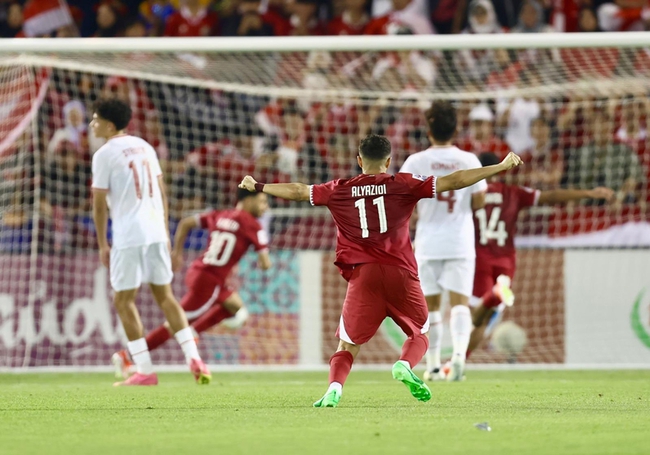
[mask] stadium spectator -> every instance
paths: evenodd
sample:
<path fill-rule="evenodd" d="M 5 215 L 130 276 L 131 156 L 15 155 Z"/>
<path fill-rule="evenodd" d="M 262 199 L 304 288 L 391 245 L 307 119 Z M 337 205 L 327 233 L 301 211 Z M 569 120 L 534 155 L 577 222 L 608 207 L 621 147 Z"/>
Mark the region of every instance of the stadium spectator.
<path fill-rule="evenodd" d="M 149 36 L 148 28 L 148 24 L 141 18 L 136 16 L 128 17 L 124 22 L 123 27 L 121 34 L 122 36 L 130 38 L 138 38 L 145 37 Z"/>
<path fill-rule="evenodd" d="M 530 127 L 531 121 L 544 113 L 549 109 L 544 99 L 523 95 L 525 96 L 517 96 L 507 99 L 498 100 L 497 105 L 497 114 L 498 118 L 497 123 L 500 128 L 505 130 L 504 138 L 510 150 L 517 154 L 529 148 L 533 145 L 533 140 L 531 136 Z M 540 86 L 539 80 L 536 75 L 530 71 L 521 72 L 518 84 L 521 89 L 528 89 Z"/>
<path fill-rule="evenodd" d="M 472 0 L 469 6 L 468 26 L 464 29 L 462 33 L 467 34 L 496 34 L 505 32 L 502 26 L 498 23 L 493 4 L 488 0 Z M 465 73 L 471 78 L 478 80 L 482 80 L 493 70 L 494 51 L 490 50 L 462 50 L 456 54 L 455 63 L 457 68 L 454 70 L 460 73 Z"/>
<path fill-rule="evenodd" d="M 368 0 L 343 0 L 344 8 L 342 14 L 331 20 L 327 26 L 327 35 L 359 35 L 363 34 L 369 21 L 369 16 L 367 12 L 367 8 Z"/>
<path fill-rule="evenodd" d="M 15 1 L 14 2 L 4 3 L 0 4 L 0 38 L 12 38 L 17 36 L 21 32 L 23 25 L 23 11 L 22 6 L 19 2 Z"/>
<path fill-rule="evenodd" d="M 431 19 L 433 26 L 437 33 L 444 34 L 456 34 L 460 33 L 462 25 L 467 9 L 467 0 L 436 0 L 430 3 L 431 13 Z"/>
<path fill-rule="evenodd" d="M 121 31 L 122 23 L 122 18 L 127 14 L 128 10 L 124 4 L 117 0 L 104 0 L 96 6 L 96 16 L 97 30 L 94 36 L 107 38 L 110 37 L 117 37 Z"/>
<path fill-rule="evenodd" d="M 274 32 L 273 23 L 266 21 L 264 17 L 260 12 L 261 4 L 261 0 L 242 0 L 239 4 L 236 13 L 223 20 L 220 27 L 222 36 L 273 36 Z"/>
<path fill-rule="evenodd" d="M 586 7 L 580 10 L 578 15 L 577 30 L 575 31 L 584 32 L 597 32 L 602 31 L 599 26 L 598 19 L 594 10 L 590 8 Z"/>
<path fill-rule="evenodd" d="M 47 219 L 52 221 L 53 231 L 51 240 L 55 251 L 61 251 L 72 242 L 74 216 L 81 212 L 90 210 L 90 183 L 91 173 L 89 163 L 80 160 L 78 156 L 78 147 L 65 140 L 59 143 L 54 155 L 50 158 L 41 178 L 41 198 L 40 209 Z"/>
<path fill-rule="evenodd" d="M 167 18 L 164 31 L 164 35 L 170 37 L 190 37 L 211 36 L 218 35 L 219 31 L 219 17 L 199 0 L 182 0 L 179 11 L 172 14 Z"/>
<path fill-rule="evenodd" d="M 616 193 L 616 204 L 633 203 L 639 200 L 637 193 L 638 186 L 645 182 L 645 174 L 635 152 L 625 144 L 615 142 L 612 132 L 613 123 L 610 115 L 600 110 L 593 114 L 589 127 L 589 141 L 580 148 L 566 151 L 565 160 L 565 170 L 562 181 L 563 185 L 570 188 L 589 188 L 597 186 L 606 186 L 613 189 Z"/>
<path fill-rule="evenodd" d="M 642 155 L 645 148 L 645 144 L 648 139 L 648 134 L 646 122 L 648 111 L 647 103 L 640 98 L 635 98 L 632 94 L 624 99 L 621 112 L 620 121 L 620 125 L 615 134 L 616 140 L 626 144 Z"/>
<path fill-rule="evenodd" d="M 140 5 L 138 10 L 141 17 L 151 25 L 151 36 L 160 36 L 163 34 L 166 21 L 176 10 L 169 0 L 145 0 Z"/>
<path fill-rule="evenodd" d="M 320 22 L 317 15 L 319 5 L 318 0 L 292 0 L 287 2 L 287 8 L 290 13 L 289 24 L 290 22 L 290 35 L 299 36 L 321 35 L 325 34 L 325 29 Z"/>
<path fill-rule="evenodd" d="M 551 33 L 555 31 L 551 26 L 545 23 L 544 18 L 544 12 L 541 5 L 535 0 L 527 0 L 522 3 L 518 19 L 517 25 L 510 31 L 514 33 Z M 537 49 L 518 50 L 518 60 L 523 63 L 530 64 L 536 64 L 543 60 L 551 59 L 558 64 L 561 60 L 560 52 L 556 49 L 539 50 Z"/>
<path fill-rule="evenodd" d="M 616 0 L 611 3 L 605 3 L 599 6 L 597 12 L 599 27 L 605 31 L 642 31 L 647 29 L 647 26 L 650 21 L 650 8 L 647 3 L 647 0 Z"/>
<path fill-rule="evenodd" d="M 486 82 L 486 86 L 492 90 L 504 89 L 516 87 L 519 82 L 519 75 L 524 66 L 520 61 L 513 60 L 509 51 L 505 49 L 494 49 L 494 67 L 487 77 Z"/>
<path fill-rule="evenodd" d="M 521 153 L 520 156 L 526 165 L 519 168 L 517 174 L 519 178 L 518 184 L 522 184 L 542 190 L 550 190 L 556 188 L 560 184 L 564 168 L 563 159 L 556 140 L 552 136 L 551 131 L 551 126 L 548 120 L 543 117 L 537 117 L 531 121 L 531 129 L 532 145 Z"/>
<path fill-rule="evenodd" d="M 261 12 L 265 22 L 272 24 L 275 36 L 286 36 L 290 34 L 292 27 L 289 21 L 289 17 L 287 11 L 287 6 L 285 0 L 268 0 L 263 2 L 261 8 Z"/>
<path fill-rule="evenodd" d="M 508 146 L 494 134 L 494 122 L 495 116 L 491 109 L 485 104 L 478 104 L 469 112 L 469 130 L 468 134 L 457 141 L 457 145 L 460 149 L 473 153 L 477 155 L 483 152 L 489 151 L 501 158 L 506 156 L 509 151 Z"/>
<path fill-rule="evenodd" d="M 579 18 L 581 9 L 591 7 L 591 0 L 553 0 L 550 10 L 550 23 L 557 32 L 579 32 Z"/>
<path fill-rule="evenodd" d="M 63 108 L 64 127 L 55 131 L 47 147 L 47 154 L 51 157 L 56 153 L 62 143 L 65 142 L 74 149 L 81 159 L 88 151 L 87 124 L 86 111 L 82 102 L 77 100 L 73 100 L 66 103 Z"/>
<path fill-rule="evenodd" d="M 421 15 L 416 0 L 392 0 L 393 9 L 389 13 L 371 20 L 368 24 L 364 33 L 370 35 L 420 34 L 430 34 L 434 33 L 433 26 L 426 16 Z"/>

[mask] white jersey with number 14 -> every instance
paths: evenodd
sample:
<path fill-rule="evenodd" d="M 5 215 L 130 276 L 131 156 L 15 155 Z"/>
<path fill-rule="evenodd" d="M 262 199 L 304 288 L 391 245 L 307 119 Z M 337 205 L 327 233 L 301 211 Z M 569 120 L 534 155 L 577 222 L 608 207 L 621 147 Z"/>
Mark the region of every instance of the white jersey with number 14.
<path fill-rule="evenodd" d="M 473 214 L 471 204 L 472 194 L 486 191 L 487 183 L 483 180 L 471 186 L 463 189 L 437 194 L 435 199 L 421 199 L 417 205 L 418 218 L 415 241 L 415 256 L 418 261 L 466 258 L 475 257 Z M 482 167 L 481 163 L 475 155 L 451 146 L 449 147 L 433 147 L 421 152 L 409 156 L 402 167 L 401 172 L 442 177 L 457 171 Z"/>
<path fill-rule="evenodd" d="M 147 141 L 134 136 L 122 135 L 113 137 L 94 154 L 92 160 L 93 188 L 108 190 L 107 200 L 109 205 L 113 234 L 113 248 L 118 249 L 141 246 L 168 241 L 162 196 L 158 182 L 158 178 L 162 173 L 155 150 Z"/>

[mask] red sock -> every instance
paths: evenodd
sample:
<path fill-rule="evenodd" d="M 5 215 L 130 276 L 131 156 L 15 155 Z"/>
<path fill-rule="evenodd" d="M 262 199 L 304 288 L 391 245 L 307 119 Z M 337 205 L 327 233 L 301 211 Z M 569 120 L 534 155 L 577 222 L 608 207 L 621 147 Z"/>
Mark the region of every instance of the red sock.
<path fill-rule="evenodd" d="M 467 350 L 466 353 L 466 360 L 469 359 L 470 356 L 472 352 L 471 350 Z"/>
<path fill-rule="evenodd" d="M 340 383 L 342 385 L 344 384 L 350 372 L 354 359 L 351 353 L 347 351 L 339 351 L 332 355 L 329 362 L 330 366 L 329 379 L 329 383 L 336 382 Z"/>
<path fill-rule="evenodd" d="M 487 292 L 486 292 L 482 298 L 482 303 L 483 307 L 488 308 L 492 308 L 496 307 L 501 303 L 501 299 L 494 294 L 493 289 L 491 289 Z"/>
<path fill-rule="evenodd" d="M 217 305 L 210 308 L 209 310 L 194 321 L 191 324 L 199 334 L 210 328 L 214 326 L 220 322 L 225 319 L 233 316 L 234 315 L 221 305 Z"/>
<path fill-rule="evenodd" d="M 416 336 L 410 337 L 404 342 L 400 359 L 408 362 L 412 369 L 419 364 L 426 352 L 429 346 L 428 337 L 422 334 L 417 334 Z"/>
<path fill-rule="evenodd" d="M 146 336 L 146 340 L 149 350 L 154 350 L 163 344 L 169 339 L 171 338 L 171 334 L 165 326 L 160 326 L 152 331 Z"/>

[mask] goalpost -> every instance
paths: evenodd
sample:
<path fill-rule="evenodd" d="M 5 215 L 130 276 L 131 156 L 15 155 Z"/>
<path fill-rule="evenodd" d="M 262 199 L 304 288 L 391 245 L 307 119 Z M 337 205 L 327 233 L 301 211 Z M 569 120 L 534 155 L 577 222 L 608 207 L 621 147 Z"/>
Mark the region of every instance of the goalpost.
<path fill-rule="evenodd" d="M 459 112 L 458 146 L 476 153 L 515 151 L 525 157 L 525 167 L 508 177 L 511 182 L 546 190 L 561 187 L 616 186 L 618 201 L 609 205 L 574 204 L 568 207 L 535 207 L 519 220 L 516 303 L 503 317 L 523 327 L 528 344 L 516 358 L 497 351 L 489 342 L 472 355 L 472 364 L 495 366 L 515 359 L 520 367 L 647 367 L 650 363 L 650 225 L 648 221 L 650 142 L 650 33 L 604 33 L 596 34 L 558 34 L 264 38 L 41 39 L 3 39 L 0 56 L 0 370 L 104 368 L 124 340 L 112 306 L 107 271 L 99 264 L 90 209 L 89 160 L 101 143 L 87 128 L 95 99 L 114 95 L 130 102 L 134 115 L 128 131 L 152 143 L 160 155 L 170 192 L 172 229 L 180 218 L 210 208 L 232 207 L 236 183 L 248 172 L 267 182 L 295 180 L 315 183 L 356 174 L 355 155 L 359 139 L 371 132 L 390 137 L 396 172 L 407 156 L 429 146 L 422 111 L 435 99 L 453 100 Z M 334 334 L 346 286 L 332 264 L 336 230 L 327 211 L 275 200 L 264 222 L 271 235 L 273 268 L 265 273 L 255 268 L 253 256 L 246 258 L 235 276 L 252 317 L 238 332 L 220 326 L 201 336 L 200 349 L 210 363 L 224 369 L 323 368 L 336 345 Z M 396 359 L 403 336 L 388 320 L 360 355 L 358 365 L 388 364 Z M 138 302 L 146 329 L 153 329 L 163 318 L 145 289 Z M 180 350 L 172 343 L 153 353 L 154 363 L 172 368 L 184 364 Z M 202 251 L 206 234 L 194 232 L 186 244 L 188 263 Z M 183 271 L 173 280 L 177 297 L 184 293 Z"/>

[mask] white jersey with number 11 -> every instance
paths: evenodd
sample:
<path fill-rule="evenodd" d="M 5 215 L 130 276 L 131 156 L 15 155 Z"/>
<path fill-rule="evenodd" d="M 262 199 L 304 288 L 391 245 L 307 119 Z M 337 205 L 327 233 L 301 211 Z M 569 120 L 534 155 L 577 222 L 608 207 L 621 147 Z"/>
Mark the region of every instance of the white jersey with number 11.
<path fill-rule="evenodd" d="M 107 200 L 109 205 L 113 234 L 113 248 L 118 249 L 148 245 L 161 242 L 167 242 L 169 238 L 166 227 L 163 201 L 158 179 L 162 173 L 155 150 L 148 142 L 135 136 L 121 135 L 112 138 L 94 154 L 92 161 L 93 188 L 108 190 Z"/>
<path fill-rule="evenodd" d="M 418 261 L 469 258 L 475 257 L 473 214 L 471 204 L 472 194 L 486 191 L 487 183 L 483 180 L 473 185 L 460 190 L 450 191 L 438 194 L 435 199 L 421 199 L 417 205 L 418 217 L 415 241 L 415 256 Z M 432 147 L 424 151 L 409 156 L 402 167 L 400 172 L 429 175 L 443 177 L 456 171 L 482 167 L 476 155 L 461 150 L 453 146 L 447 147 Z"/>

